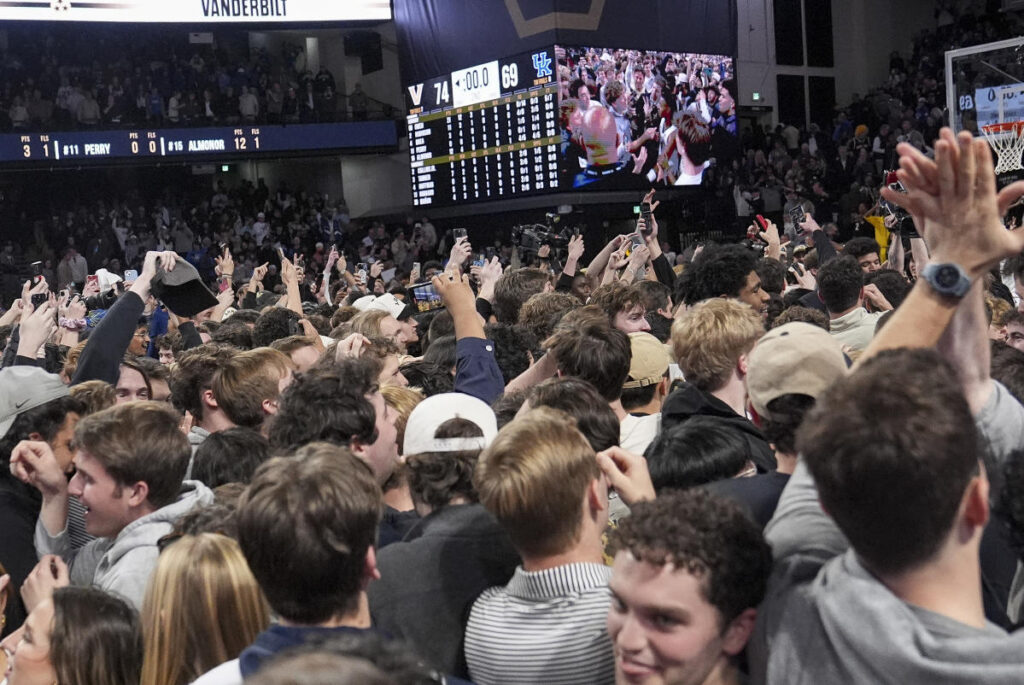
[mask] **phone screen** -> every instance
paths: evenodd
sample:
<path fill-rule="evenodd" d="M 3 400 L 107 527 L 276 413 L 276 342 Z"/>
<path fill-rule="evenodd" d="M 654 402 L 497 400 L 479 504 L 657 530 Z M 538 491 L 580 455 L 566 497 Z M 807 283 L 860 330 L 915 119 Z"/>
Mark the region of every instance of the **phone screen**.
<path fill-rule="evenodd" d="M 443 301 L 431 282 L 427 281 L 411 285 L 408 290 L 419 312 L 425 312 L 440 308 L 444 306 Z"/>
<path fill-rule="evenodd" d="M 468 234 L 467 233 L 467 229 L 463 228 L 457 228 L 453 230 L 453 237 L 457 240 L 460 238 L 466 238 Z"/>
<path fill-rule="evenodd" d="M 652 229 L 651 225 L 651 218 L 652 214 L 651 209 L 651 204 L 648 202 L 641 202 L 641 216 L 644 220 L 645 225 L 643 231 L 643 235 L 649 235 Z"/>

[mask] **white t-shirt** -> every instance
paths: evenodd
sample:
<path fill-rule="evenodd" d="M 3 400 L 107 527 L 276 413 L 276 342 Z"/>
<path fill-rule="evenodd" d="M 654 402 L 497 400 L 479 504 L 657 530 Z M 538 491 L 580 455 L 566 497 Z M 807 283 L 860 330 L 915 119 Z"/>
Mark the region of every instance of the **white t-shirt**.
<path fill-rule="evenodd" d="M 620 423 L 620 448 L 632 453 L 642 455 L 648 446 L 658 434 L 660 427 L 661 412 L 644 416 L 627 415 Z"/>

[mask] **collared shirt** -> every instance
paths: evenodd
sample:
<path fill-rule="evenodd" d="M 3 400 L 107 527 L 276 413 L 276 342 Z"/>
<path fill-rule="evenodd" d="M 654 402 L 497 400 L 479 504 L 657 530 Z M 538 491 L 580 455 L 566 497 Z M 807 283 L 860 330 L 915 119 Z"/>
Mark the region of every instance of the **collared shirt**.
<path fill-rule="evenodd" d="M 863 307 L 859 307 L 840 317 L 830 320 L 830 334 L 843 345 L 847 345 L 857 351 L 861 351 L 867 348 L 874 336 L 878 320 L 884 312 L 868 313 Z"/>
<path fill-rule="evenodd" d="M 610 601 L 609 581 L 612 569 L 600 564 L 576 563 L 530 573 L 519 567 L 507 586 L 492 588 L 484 592 L 473 605 L 466 629 L 465 650 L 471 679 L 480 685 L 502 684 L 591 685 L 611 684 L 615 680 L 613 647 L 605 627 Z"/>

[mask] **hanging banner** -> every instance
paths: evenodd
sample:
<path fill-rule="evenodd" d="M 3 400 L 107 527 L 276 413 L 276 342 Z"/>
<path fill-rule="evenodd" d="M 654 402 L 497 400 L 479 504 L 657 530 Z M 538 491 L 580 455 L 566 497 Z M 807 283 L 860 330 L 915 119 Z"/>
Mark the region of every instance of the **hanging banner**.
<path fill-rule="evenodd" d="M 0 21 L 59 21 L 157 23 L 289 23 L 363 21 L 386 21 L 392 18 L 389 0 L 204 0 L 19 0 L 15 2 L 0 0 Z"/>

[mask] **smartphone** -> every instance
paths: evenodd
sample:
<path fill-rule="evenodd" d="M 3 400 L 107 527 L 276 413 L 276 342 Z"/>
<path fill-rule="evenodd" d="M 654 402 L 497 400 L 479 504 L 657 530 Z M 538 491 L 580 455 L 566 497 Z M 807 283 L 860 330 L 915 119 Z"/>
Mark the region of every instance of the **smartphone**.
<path fill-rule="evenodd" d="M 454 240 L 457 240 L 460 238 L 467 238 L 468 236 L 467 229 L 463 228 L 456 228 L 452 230 Z"/>
<path fill-rule="evenodd" d="M 641 217 L 644 221 L 644 227 L 641 233 L 645 236 L 649 236 L 652 230 L 651 221 L 652 214 L 650 202 L 641 202 Z"/>
<path fill-rule="evenodd" d="M 419 262 L 414 262 L 412 266 L 412 273 L 421 274 L 421 263 Z"/>
<path fill-rule="evenodd" d="M 98 288 L 98 276 L 94 274 L 95 275 L 88 275 L 86 281 L 88 285 L 96 285 Z"/>
<path fill-rule="evenodd" d="M 486 265 L 487 259 L 483 253 L 478 253 L 475 258 L 473 265 L 475 266 L 482 267 Z"/>
<path fill-rule="evenodd" d="M 124 281 L 127 283 L 131 283 L 138 279 L 138 271 L 133 269 L 124 271 Z"/>
<path fill-rule="evenodd" d="M 365 283 L 368 277 L 368 266 L 366 262 L 362 262 L 357 264 L 356 273 L 356 277 L 360 280 Z"/>
<path fill-rule="evenodd" d="M 408 292 L 412 300 L 415 304 L 419 312 L 425 312 L 444 307 L 442 299 L 430 281 L 409 285 Z"/>
<path fill-rule="evenodd" d="M 42 277 L 42 267 L 43 265 L 41 261 L 36 261 L 31 263 L 31 270 L 32 280 L 31 278 L 32 285 L 38 284 Z"/>
<path fill-rule="evenodd" d="M 802 204 L 799 204 L 789 210 L 789 215 L 792 222 L 799 229 L 800 224 L 804 222 L 806 213 Z"/>
<path fill-rule="evenodd" d="M 48 293 L 39 293 L 31 295 L 31 302 L 34 311 L 40 306 L 48 301 Z"/>

